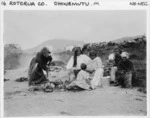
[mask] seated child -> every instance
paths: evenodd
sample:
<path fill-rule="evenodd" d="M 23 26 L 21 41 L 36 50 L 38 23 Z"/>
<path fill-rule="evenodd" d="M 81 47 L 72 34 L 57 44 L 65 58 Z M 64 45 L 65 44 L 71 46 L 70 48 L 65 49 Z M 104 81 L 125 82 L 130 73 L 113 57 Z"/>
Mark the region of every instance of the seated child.
<path fill-rule="evenodd" d="M 71 83 L 65 88 L 70 89 L 76 86 L 83 89 L 89 90 L 90 86 L 90 83 L 89 74 L 90 73 L 86 72 L 87 65 L 83 63 L 81 65 L 81 69 L 77 76 L 77 79 Z"/>

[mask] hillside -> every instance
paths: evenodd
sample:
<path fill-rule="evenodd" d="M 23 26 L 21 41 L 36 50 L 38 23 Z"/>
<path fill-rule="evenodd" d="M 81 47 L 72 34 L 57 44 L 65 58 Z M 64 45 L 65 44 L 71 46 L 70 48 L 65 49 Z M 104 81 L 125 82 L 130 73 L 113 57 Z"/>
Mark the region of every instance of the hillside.
<path fill-rule="evenodd" d="M 72 45 L 79 46 L 77 45 L 81 46 L 85 43 L 82 41 L 67 40 L 63 39 L 51 39 L 53 40 L 48 40 L 42 43 L 37 46 L 30 49 L 24 50 L 25 53 L 35 53 L 39 51 L 42 47 L 46 46 L 53 50 L 53 52 L 57 52 L 61 50 L 64 50 L 65 47 Z"/>
<path fill-rule="evenodd" d="M 145 35 L 137 35 L 139 36 L 127 37 L 126 37 L 118 39 L 111 41 L 117 44 L 119 44 L 125 42 L 136 42 L 136 39 L 141 39 L 146 40 L 145 38 L 143 39 L 143 36 Z"/>

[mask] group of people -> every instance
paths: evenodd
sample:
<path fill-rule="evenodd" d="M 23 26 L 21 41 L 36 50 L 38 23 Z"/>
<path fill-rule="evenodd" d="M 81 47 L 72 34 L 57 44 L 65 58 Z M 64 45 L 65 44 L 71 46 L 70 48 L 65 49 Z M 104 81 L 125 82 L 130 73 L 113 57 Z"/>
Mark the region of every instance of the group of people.
<path fill-rule="evenodd" d="M 132 88 L 132 81 L 133 75 L 135 75 L 134 65 L 133 64 L 130 60 L 129 58 L 129 54 L 127 52 L 123 52 L 119 49 L 121 48 L 115 47 L 114 49 L 114 53 L 109 55 L 108 59 L 108 63 L 111 63 L 112 65 L 110 71 L 111 82 L 115 85 L 113 86 L 121 85 L 123 87 L 128 87 Z"/>
<path fill-rule="evenodd" d="M 78 88 L 82 89 L 89 90 L 95 89 L 102 86 L 102 79 L 104 75 L 105 71 L 105 67 L 102 62 L 101 58 L 97 55 L 97 52 L 93 50 L 86 54 L 83 54 L 81 49 L 80 47 L 76 47 L 73 55 L 69 60 L 66 66 L 66 68 L 68 71 L 69 76 L 67 84 L 62 84 L 65 86 L 64 88 L 69 90 L 74 89 L 78 89 Z M 110 82 L 115 86 L 120 85 L 123 87 L 132 87 L 132 77 L 134 72 L 134 68 L 133 64 L 129 59 L 129 54 L 126 52 L 122 52 L 119 47 L 115 47 L 113 53 L 109 55 L 107 62 L 108 65 L 110 65 L 109 68 L 110 72 L 109 70 Z M 29 71 L 28 76 L 29 74 L 29 86 L 40 85 L 50 82 L 48 78 L 48 73 L 50 64 L 52 60 L 51 54 L 50 50 L 46 47 L 44 47 L 32 60 L 30 64 Z"/>
<path fill-rule="evenodd" d="M 96 52 L 94 51 L 89 52 L 89 56 L 85 54 L 82 54 L 81 48 L 79 47 L 78 46 L 74 52 L 74 54 L 70 59 L 66 67 L 69 71 L 70 76 L 69 80 L 72 82 L 67 86 L 67 88 L 71 88 L 75 86 L 78 86 L 85 89 L 94 89 L 99 86 L 101 86 L 101 79 L 103 76 L 103 66 L 101 58 L 97 56 Z"/>

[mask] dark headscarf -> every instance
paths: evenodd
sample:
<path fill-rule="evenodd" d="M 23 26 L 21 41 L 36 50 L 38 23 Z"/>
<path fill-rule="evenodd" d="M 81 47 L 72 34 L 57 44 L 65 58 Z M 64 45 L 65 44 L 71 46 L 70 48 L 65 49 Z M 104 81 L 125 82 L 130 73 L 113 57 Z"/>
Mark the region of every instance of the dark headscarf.
<path fill-rule="evenodd" d="M 77 63 L 77 51 L 79 50 L 81 53 L 82 54 L 81 48 L 80 47 L 76 47 L 74 53 L 74 58 L 73 67 L 76 67 Z"/>

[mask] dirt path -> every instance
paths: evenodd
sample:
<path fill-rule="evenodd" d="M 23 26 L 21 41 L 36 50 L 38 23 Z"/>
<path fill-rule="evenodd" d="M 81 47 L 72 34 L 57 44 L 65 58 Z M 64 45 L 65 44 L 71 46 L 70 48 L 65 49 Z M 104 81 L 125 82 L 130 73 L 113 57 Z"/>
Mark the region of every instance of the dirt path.
<path fill-rule="evenodd" d="M 4 115 L 7 116 L 50 116 L 54 115 L 59 116 L 59 115 L 76 116 L 93 116 L 114 115 L 121 115 L 125 116 L 134 115 L 146 115 L 147 112 L 146 107 L 146 94 L 137 91 L 136 88 L 132 89 L 124 89 L 117 87 L 101 88 L 91 91 L 70 92 L 66 91 L 56 91 L 51 93 L 35 92 L 29 92 L 27 82 L 15 82 L 14 80 L 18 77 L 26 75 L 26 73 L 24 69 L 21 69 L 17 70 L 7 71 L 5 77 L 10 79 L 11 77 L 11 80 L 4 83 Z M 62 75 L 63 72 L 58 73 Z"/>

